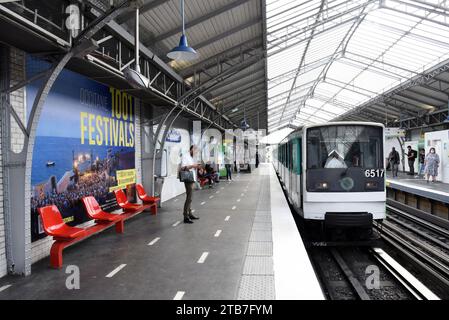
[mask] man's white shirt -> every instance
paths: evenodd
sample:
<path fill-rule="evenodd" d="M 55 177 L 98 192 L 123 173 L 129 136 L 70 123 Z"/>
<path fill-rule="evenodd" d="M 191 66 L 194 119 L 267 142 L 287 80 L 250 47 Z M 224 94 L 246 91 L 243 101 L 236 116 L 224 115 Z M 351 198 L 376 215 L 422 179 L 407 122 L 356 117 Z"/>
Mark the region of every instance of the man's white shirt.
<path fill-rule="evenodd" d="M 181 162 L 181 168 L 193 165 L 195 164 L 194 160 L 188 151 L 187 153 L 183 154 Z M 196 170 L 197 169 L 193 168 L 189 170 L 189 171 L 193 172 L 193 176 L 195 181 L 197 180 L 196 174 Z"/>

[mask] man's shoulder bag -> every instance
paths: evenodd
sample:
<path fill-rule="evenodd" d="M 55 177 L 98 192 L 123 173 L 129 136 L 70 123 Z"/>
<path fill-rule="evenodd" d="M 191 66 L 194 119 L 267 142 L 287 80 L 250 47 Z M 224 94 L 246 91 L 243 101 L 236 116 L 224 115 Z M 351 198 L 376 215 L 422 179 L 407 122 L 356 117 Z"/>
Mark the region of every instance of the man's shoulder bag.
<path fill-rule="evenodd" d="M 179 172 L 179 178 L 181 182 L 185 182 L 190 183 L 194 182 L 194 176 L 192 171 L 188 170 L 182 170 L 182 168 Z"/>

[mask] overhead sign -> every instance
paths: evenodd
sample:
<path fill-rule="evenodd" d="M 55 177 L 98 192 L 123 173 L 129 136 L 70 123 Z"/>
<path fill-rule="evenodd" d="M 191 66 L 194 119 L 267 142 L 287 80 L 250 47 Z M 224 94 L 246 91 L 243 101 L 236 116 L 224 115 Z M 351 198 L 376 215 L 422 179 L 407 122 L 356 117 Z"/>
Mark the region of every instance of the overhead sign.
<path fill-rule="evenodd" d="M 170 129 L 167 135 L 166 140 L 168 142 L 180 143 L 181 141 L 181 134 L 178 130 L 174 129 Z"/>
<path fill-rule="evenodd" d="M 406 131 L 405 129 L 397 128 L 385 128 L 385 137 L 387 138 L 404 137 L 405 137 L 406 133 Z"/>

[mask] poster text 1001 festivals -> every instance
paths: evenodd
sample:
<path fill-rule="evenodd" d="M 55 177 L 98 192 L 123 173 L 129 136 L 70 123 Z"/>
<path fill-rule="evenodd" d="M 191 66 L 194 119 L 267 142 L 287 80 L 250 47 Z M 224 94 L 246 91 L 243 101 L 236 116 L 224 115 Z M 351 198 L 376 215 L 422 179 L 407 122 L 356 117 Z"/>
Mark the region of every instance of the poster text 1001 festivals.
<path fill-rule="evenodd" d="M 134 147 L 135 140 L 134 135 L 134 98 L 131 96 L 114 88 L 110 88 L 111 99 L 112 105 L 110 117 L 86 112 L 80 112 L 80 116 L 81 144 L 85 144 L 102 146 L 129 147 Z"/>

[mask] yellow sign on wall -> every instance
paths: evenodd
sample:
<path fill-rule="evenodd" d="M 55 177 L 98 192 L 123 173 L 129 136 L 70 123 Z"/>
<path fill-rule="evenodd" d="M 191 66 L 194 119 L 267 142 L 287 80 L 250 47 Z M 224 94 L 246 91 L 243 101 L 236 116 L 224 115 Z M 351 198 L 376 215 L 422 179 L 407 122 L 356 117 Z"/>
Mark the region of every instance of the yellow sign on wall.
<path fill-rule="evenodd" d="M 124 189 L 128 185 L 136 183 L 136 170 L 134 169 L 131 169 L 127 170 L 117 170 L 116 173 L 117 181 L 118 185 L 109 189 L 110 192 L 112 192 L 119 189 Z"/>

